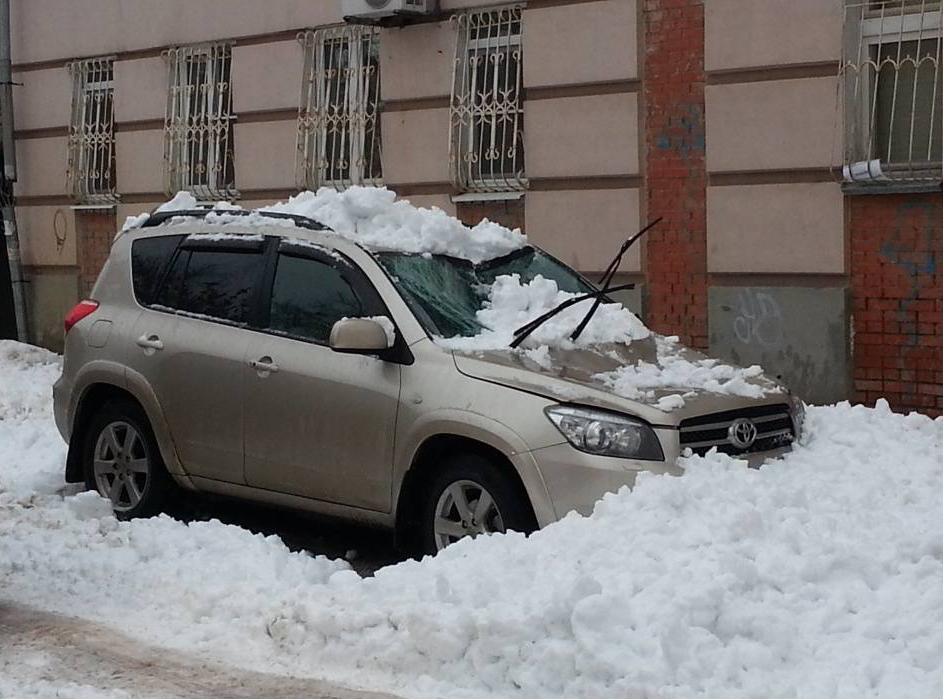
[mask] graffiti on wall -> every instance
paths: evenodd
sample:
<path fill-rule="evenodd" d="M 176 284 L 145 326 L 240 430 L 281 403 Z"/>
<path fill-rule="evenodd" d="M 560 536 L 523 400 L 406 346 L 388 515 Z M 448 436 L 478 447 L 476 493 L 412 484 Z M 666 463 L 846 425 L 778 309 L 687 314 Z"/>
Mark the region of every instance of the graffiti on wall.
<path fill-rule="evenodd" d="M 758 345 L 764 348 L 778 347 L 784 339 L 783 316 L 779 304 L 773 296 L 765 292 L 744 288 L 738 294 L 737 312 L 733 321 L 733 331 L 739 341 L 748 345 Z"/>

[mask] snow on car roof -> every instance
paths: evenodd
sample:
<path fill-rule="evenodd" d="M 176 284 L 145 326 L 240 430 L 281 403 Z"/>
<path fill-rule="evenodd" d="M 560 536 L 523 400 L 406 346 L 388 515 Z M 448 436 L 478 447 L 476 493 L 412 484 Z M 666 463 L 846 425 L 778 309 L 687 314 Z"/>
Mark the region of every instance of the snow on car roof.
<path fill-rule="evenodd" d="M 291 219 L 275 218 L 271 214 L 298 216 L 320 223 L 327 227 L 325 234 L 333 234 L 374 250 L 448 255 L 478 263 L 505 255 L 527 245 L 527 238 L 518 229 L 512 230 L 486 219 L 471 228 L 440 209 L 415 207 L 408 200 L 397 200 L 394 191 L 384 188 L 354 186 L 342 192 L 327 188 L 302 192 L 287 201 L 254 210 L 251 215 L 244 215 L 245 209 L 227 202 L 217 202 L 204 219 L 214 223 L 237 223 L 248 226 L 261 225 L 297 226 Z M 154 213 L 183 212 L 199 209 L 198 201 L 188 192 L 179 192 L 174 198 L 157 208 Z M 151 217 L 150 213 L 128 218 L 122 230 L 126 231 L 142 226 Z"/>

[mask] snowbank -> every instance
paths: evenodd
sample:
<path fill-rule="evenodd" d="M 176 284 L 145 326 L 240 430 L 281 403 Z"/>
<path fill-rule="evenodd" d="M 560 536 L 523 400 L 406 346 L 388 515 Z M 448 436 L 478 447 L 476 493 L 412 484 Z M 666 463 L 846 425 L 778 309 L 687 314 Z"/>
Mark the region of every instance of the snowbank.
<path fill-rule="evenodd" d="M 393 250 L 411 253 L 443 254 L 469 260 L 475 263 L 505 255 L 526 245 L 527 239 L 517 230 L 511 230 L 485 219 L 473 227 L 466 226 L 440 209 L 415 207 L 406 200 L 397 201 L 395 193 L 385 188 L 353 186 L 341 193 L 329 188 L 302 192 L 285 202 L 262 208 L 250 216 L 227 216 L 226 212 L 241 208 L 225 202 L 216 203 L 206 221 L 235 222 L 250 225 L 263 222 L 267 225 L 293 225 L 290 221 L 265 217 L 265 211 L 305 216 L 328 226 L 339 235 L 375 250 Z M 197 202 L 188 192 L 180 192 L 170 201 L 158 207 L 157 211 L 177 211 L 197 208 Z M 144 214 L 136 217 L 128 217 L 123 230 L 141 225 L 150 215 Z"/>
<path fill-rule="evenodd" d="M 140 638 L 256 669 L 323 677 L 418 697 L 658 697 L 662 699 L 740 698 L 939 699 L 943 685 L 943 498 L 943 419 L 895 415 L 883 404 L 874 409 L 844 405 L 809 410 L 804 441 L 789 455 L 756 471 L 724 455 L 688 458 L 681 478 L 642 476 L 634 490 L 605 497 L 590 519 L 571 515 L 529 538 L 514 534 L 460 542 L 431 559 L 384 568 L 373 579 L 360 579 L 346 564 L 289 552 L 276 537 L 262 537 L 216 522 L 181 524 L 165 517 L 118 523 L 94 494 L 60 497 L 51 483 L 37 487 L 30 474 L 61 471 L 63 456 L 58 440 L 47 409 L 33 404 L 34 397 L 48 390 L 51 378 L 46 356 L 7 343 L 0 370 L 8 417 L 0 419 L 0 597 L 98 620 Z"/>
<path fill-rule="evenodd" d="M 514 337 L 514 330 L 578 295 L 560 290 L 556 282 L 537 275 L 531 282 L 522 284 L 518 274 L 498 276 L 490 288 L 488 300 L 475 317 L 487 329 L 472 337 L 435 338 L 438 344 L 450 349 L 468 352 L 499 349 L 507 349 Z M 602 303 L 583 332 L 575 342 L 568 338 L 595 302 L 588 299 L 568 308 L 541 325 L 525 341 L 524 346 L 537 350 L 539 355 L 545 356 L 548 347 L 583 347 L 601 343 L 626 343 L 648 337 L 651 333 L 633 313 L 618 303 Z"/>

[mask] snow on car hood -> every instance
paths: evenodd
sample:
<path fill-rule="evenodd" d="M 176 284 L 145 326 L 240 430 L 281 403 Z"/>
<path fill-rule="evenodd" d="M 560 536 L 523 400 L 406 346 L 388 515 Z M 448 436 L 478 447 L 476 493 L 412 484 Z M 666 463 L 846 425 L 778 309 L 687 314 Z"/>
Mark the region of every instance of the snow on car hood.
<path fill-rule="evenodd" d="M 568 348 L 543 346 L 522 350 L 499 349 L 454 352 L 457 369 L 466 375 L 568 402 L 579 402 L 613 410 L 626 410 L 628 402 L 648 406 L 662 413 L 675 413 L 677 418 L 740 407 L 786 395 L 782 385 L 768 377 L 756 366 L 745 368 L 729 365 L 685 347 L 674 338 L 654 335 L 628 344 L 610 343 Z"/>
<path fill-rule="evenodd" d="M 539 325 L 518 349 L 510 349 L 516 329 L 578 295 L 559 290 L 555 282 L 539 276 L 524 284 L 517 274 L 496 277 L 485 303 L 475 316 L 484 328 L 473 337 L 435 338 L 440 346 L 456 351 L 457 367 L 467 374 L 566 399 L 612 402 L 623 408 L 626 399 L 653 406 L 664 413 L 684 408 L 702 410 L 711 397 L 738 397 L 752 401 L 783 390 L 779 384 L 764 376 L 759 366 L 736 367 L 705 356 L 681 345 L 677 338 L 655 335 L 630 311 L 619 303 L 600 303 L 580 336 L 573 341 L 570 334 L 593 307 L 594 299 L 580 301 Z M 732 407 L 729 399 L 715 410 Z"/>

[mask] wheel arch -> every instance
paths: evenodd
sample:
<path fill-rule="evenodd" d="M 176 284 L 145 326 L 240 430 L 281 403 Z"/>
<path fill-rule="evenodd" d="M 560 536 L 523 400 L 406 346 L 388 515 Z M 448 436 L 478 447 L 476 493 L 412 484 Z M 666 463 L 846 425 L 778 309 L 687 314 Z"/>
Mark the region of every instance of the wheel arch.
<path fill-rule="evenodd" d="M 529 454 L 518 454 L 510 456 L 496 446 L 481 439 L 454 432 L 441 432 L 427 436 L 415 449 L 410 463 L 401 480 L 395 508 L 395 534 L 397 546 L 412 555 L 419 550 L 419 512 L 429 478 L 445 455 L 459 453 L 471 453 L 482 457 L 494 466 L 513 486 L 528 510 L 528 515 L 536 527 L 548 523 L 544 509 L 549 503 L 532 482 L 530 489 L 521 474 L 521 465 L 514 461 L 520 461 L 522 457 L 532 460 Z"/>
<path fill-rule="evenodd" d="M 121 386 L 114 377 L 94 376 L 81 390 L 73 412 L 66 467 L 66 482 L 80 482 L 84 480 L 82 460 L 86 427 L 92 415 L 111 399 L 128 399 L 141 408 L 153 432 L 168 472 L 179 484 L 189 489 L 193 487 L 178 457 L 156 396 L 150 386 L 140 374 L 127 369 L 124 373 L 125 380 Z"/>
<path fill-rule="evenodd" d="M 70 433 L 70 437 L 66 465 L 65 480 L 69 483 L 75 483 L 84 481 L 83 462 L 87 426 L 94 415 L 106 404 L 114 400 L 125 399 L 141 405 L 134 395 L 121 386 L 105 381 L 98 381 L 85 387 L 77 401 Z"/>

